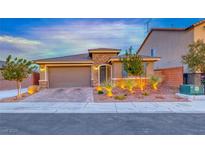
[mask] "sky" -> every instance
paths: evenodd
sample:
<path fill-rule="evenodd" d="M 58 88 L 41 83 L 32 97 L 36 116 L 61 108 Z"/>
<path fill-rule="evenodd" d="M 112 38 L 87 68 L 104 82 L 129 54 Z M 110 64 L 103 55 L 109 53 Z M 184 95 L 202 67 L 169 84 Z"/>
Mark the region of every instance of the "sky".
<path fill-rule="evenodd" d="M 118 48 L 124 51 L 132 46 L 134 51 L 137 50 L 151 28 L 185 28 L 203 19 L 200 18 L 81 18 L 13 18 L 0 18 L 0 60 L 5 60 L 10 53 L 14 57 L 19 57 L 26 58 L 32 60 L 44 58 L 58 57 L 63 56 L 76 54 L 83 53 L 87 53 L 88 49 L 93 48 Z M 148 29 L 147 26 L 148 22 L 149 24 Z"/>

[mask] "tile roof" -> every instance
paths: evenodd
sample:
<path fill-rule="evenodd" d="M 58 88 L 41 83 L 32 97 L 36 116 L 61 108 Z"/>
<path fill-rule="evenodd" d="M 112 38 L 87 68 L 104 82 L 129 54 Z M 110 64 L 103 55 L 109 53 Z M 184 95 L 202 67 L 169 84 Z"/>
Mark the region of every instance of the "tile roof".
<path fill-rule="evenodd" d="M 141 55 L 138 56 L 142 56 L 140 57 L 144 60 L 148 59 L 153 61 L 157 61 L 160 60 L 160 57 L 156 57 Z M 120 55 L 118 56 L 113 56 L 113 57 L 109 59 L 109 63 L 111 61 L 120 60 L 120 58 L 123 58 L 127 56 L 123 55 Z"/>
<path fill-rule="evenodd" d="M 79 54 L 66 56 L 60 57 L 51 58 L 43 59 L 33 60 L 36 62 L 41 62 L 41 61 L 45 62 L 49 62 L 62 61 L 87 61 L 91 60 L 91 59 L 88 53 L 84 54 Z"/>
<path fill-rule="evenodd" d="M 88 51 L 120 51 L 122 49 L 109 48 L 97 48 L 93 49 L 88 49 Z"/>
<path fill-rule="evenodd" d="M 187 30 L 202 24 L 205 23 L 205 20 L 202 20 L 198 22 L 194 24 L 193 24 L 187 28 L 185 29 Z"/>

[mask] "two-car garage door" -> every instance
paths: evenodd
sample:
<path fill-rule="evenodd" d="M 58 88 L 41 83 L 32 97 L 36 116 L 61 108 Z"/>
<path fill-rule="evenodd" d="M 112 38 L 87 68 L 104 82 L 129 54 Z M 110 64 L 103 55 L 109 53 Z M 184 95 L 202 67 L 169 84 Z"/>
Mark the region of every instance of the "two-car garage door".
<path fill-rule="evenodd" d="M 67 66 L 63 67 L 48 67 L 48 72 L 49 88 L 55 88 L 72 87 L 87 87 L 91 86 L 91 67 L 89 66 Z"/>

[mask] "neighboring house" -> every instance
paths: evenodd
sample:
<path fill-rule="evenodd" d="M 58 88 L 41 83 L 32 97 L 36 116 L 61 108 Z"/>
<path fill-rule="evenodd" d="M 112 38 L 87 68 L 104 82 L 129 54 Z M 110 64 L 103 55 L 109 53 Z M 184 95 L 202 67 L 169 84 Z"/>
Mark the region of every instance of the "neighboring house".
<path fill-rule="evenodd" d="M 5 65 L 5 62 L 4 61 L 0 61 L 0 90 L 3 90 L 16 89 L 16 83 L 15 81 L 11 81 L 5 80 L 4 79 L 1 73 L 2 67 L 4 63 Z M 25 79 L 22 83 L 22 87 L 24 87 L 24 88 L 29 86 L 33 84 L 33 78 L 32 74 L 29 78 Z"/>
<path fill-rule="evenodd" d="M 187 53 L 188 49 L 188 45 L 200 39 L 205 41 L 205 20 L 204 20 L 197 23 L 190 26 L 191 27 L 181 29 L 175 28 L 157 28 L 151 29 L 151 30 L 140 47 L 137 52 L 138 53 L 142 55 L 156 56 L 162 58 L 156 64 L 155 62 L 155 67 L 154 67 L 157 72 L 155 73 L 161 74 L 165 79 L 166 83 L 170 86 L 177 87 L 181 84 L 183 83 L 183 74 L 185 73 L 189 73 L 187 66 L 184 66 L 181 61 L 182 59 L 181 57 Z"/>
<path fill-rule="evenodd" d="M 40 65 L 40 78 L 39 83 L 41 87 L 46 88 L 72 87 L 83 87 L 96 86 L 101 84 L 105 82 L 114 81 L 125 77 L 121 60 L 119 55 L 120 51 L 119 49 L 98 48 L 96 49 L 88 49 L 88 53 L 61 57 L 45 59 L 37 60 L 35 62 Z M 153 68 L 153 63 L 161 59 L 157 57 L 143 56 L 142 58 L 145 65 L 145 69 L 146 75 L 151 75 L 154 73 Z"/>
<path fill-rule="evenodd" d="M 0 61 L 0 69 L 2 69 L 2 66 L 6 63 L 4 61 Z"/>
<path fill-rule="evenodd" d="M 4 61 L 0 61 L 0 80 L 4 79 L 3 78 L 1 72 L 3 66 L 5 62 Z"/>

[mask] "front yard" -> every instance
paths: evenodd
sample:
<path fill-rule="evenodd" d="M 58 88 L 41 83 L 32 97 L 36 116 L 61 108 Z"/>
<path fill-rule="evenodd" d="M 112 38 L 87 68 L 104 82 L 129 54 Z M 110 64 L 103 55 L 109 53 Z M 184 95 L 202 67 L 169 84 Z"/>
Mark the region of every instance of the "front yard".
<path fill-rule="evenodd" d="M 159 89 L 155 90 L 149 87 L 142 91 L 139 89 L 134 89 L 133 92 L 128 91 L 130 90 L 120 88 L 118 87 L 113 88 L 112 92 L 113 94 L 113 96 L 107 96 L 106 91 L 107 90 L 103 90 L 103 94 L 99 94 L 97 90 L 95 88 L 93 92 L 94 94 L 94 101 L 97 102 L 124 102 L 122 103 L 129 102 L 189 102 L 188 99 L 182 98 L 178 96 L 176 96 L 176 94 L 178 91 L 179 90 L 175 89 L 165 86 L 160 86 Z"/>
<path fill-rule="evenodd" d="M 33 95 L 24 90 L 21 99 L 16 99 L 18 98 L 14 95 L 6 98 L 0 98 L 0 102 L 93 102 L 93 101 L 97 103 L 102 102 L 117 102 L 121 103 L 132 102 L 189 102 L 188 99 L 182 98 L 178 96 L 176 96 L 176 94 L 178 90 L 176 89 L 170 88 L 166 86 L 159 86 L 158 89 L 154 90 L 154 89 L 148 86 L 143 90 L 141 90 L 138 88 L 133 88 L 132 91 L 131 91 L 126 88 L 122 88 L 115 86 L 116 87 L 112 87 L 112 93 L 108 95 L 106 88 L 102 87 L 101 86 L 102 90 L 100 93 L 96 88 L 87 88 L 83 87 L 79 88 L 66 88 L 48 89 L 42 90 Z M 10 92 L 9 90 L 8 93 Z"/>

